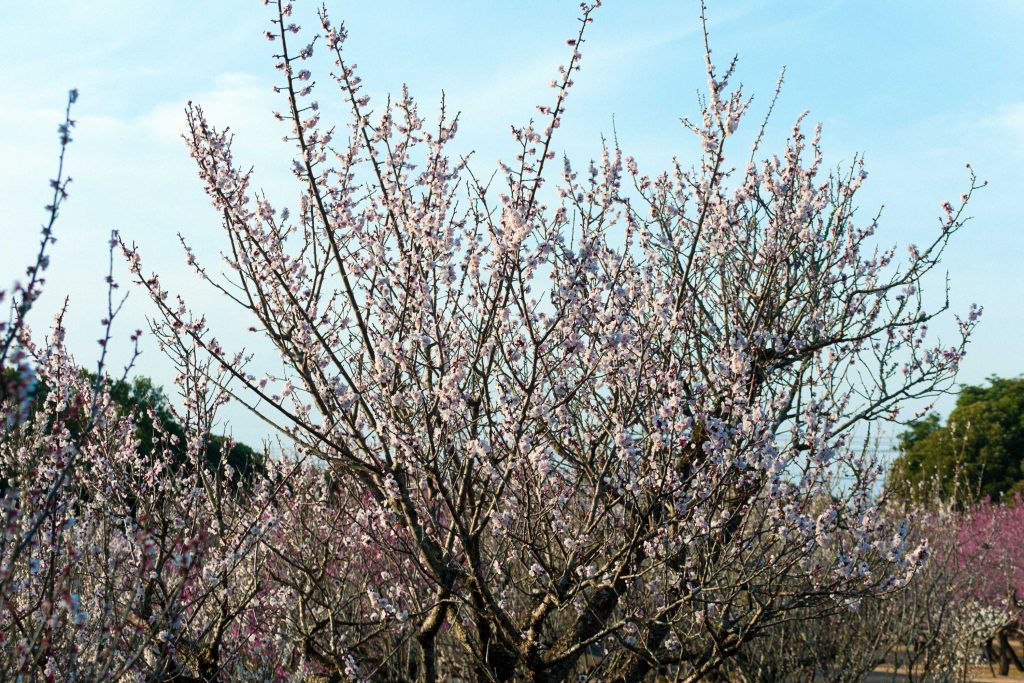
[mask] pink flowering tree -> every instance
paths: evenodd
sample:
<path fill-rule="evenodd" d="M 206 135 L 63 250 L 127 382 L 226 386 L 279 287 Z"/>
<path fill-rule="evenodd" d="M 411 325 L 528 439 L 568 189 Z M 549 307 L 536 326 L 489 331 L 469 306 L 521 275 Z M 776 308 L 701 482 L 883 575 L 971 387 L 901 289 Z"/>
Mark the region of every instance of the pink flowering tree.
<path fill-rule="evenodd" d="M 1016 494 L 1013 499 L 1001 506 L 987 499 L 969 508 L 957 532 L 958 550 L 964 560 L 968 558 L 985 558 L 976 573 L 980 579 L 968 597 L 988 607 L 1013 610 L 1015 602 L 1024 598 L 1024 506 L 1020 494 Z"/>
<path fill-rule="evenodd" d="M 65 349 L 64 311 L 60 311 L 44 344 L 34 343 L 28 316 L 42 292 L 49 263 L 48 249 L 55 241 L 55 226 L 71 180 L 65 173 L 65 156 L 75 123 L 70 114 L 78 94 L 71 90 L 64 122 L 59 127 L 61 148 L 57 175 L 50 183 L 53 192 L 35 259 L 26 270 L 26 279 L 11 289 L 10 315 L 0 326 L 0 504 L 4 528 L 0 541 L 0 670 L 5 678 L 119 677 L 145 647 L 146 618 L 139 619 L 139 601 L 129 598 L 144 580 L 146 533 L 117 512 L 125 496 L 141 504 L 147 498 L 143 489 L 126 489 L 124 478 L 111 477 L 134 447 L 132 423 L 117 414 L 105 387 L 106 349 L 111 337 L 111 322 L 119 307 L 114 295 L 117 289 L 108 273 L 108 312 L 103 324 L 95 381 L 81 371 Z M 187 568 L 177 567 L 165 577 L 174 586 L 187 579 Z M 151 622 L 157 624 L 172 611 L 172 607 Z"/>
<path fill-rule="evenodd" d="M 976 630 L 990 665 L 998 658 L 1002 676 L 1008 674 L 1011 662 L 1018 670 L 1024 671 L 1024 654 L 1015 649 L 1011 639 L 1017 640 L 1024 631 L 1024 531 L 1024 501 L 1018 492 L 1012 499 L 997 505 L 987 498 L 966 510 L 956 536 L 956 556 L 950 561 L 972 567 L 971 578 L 959 591 L 958 600 L 986 617 Z"/>
<path fill-rule="evenodd" d="M 751 683 L 783 680 L 862 681 L 882 664 L 903 681 L 972 681 L 972 664 L 979 664 L 986 654 L 993 663 L 1003 651 L 1010 653 L 1007 636 L 1015 633 L 1011 628 L 1021 613 L 1007 590 L 1007 568 L 1015 566 L 1016 536 L 1007 536 L 1015 510 L 988 505 L 965 511 L 953 497 L 941 499 L 939 491 L 931 481 L 911 499 L 886 497 L 879 511 L 898 525 L 910 509 L 914 517 L 906 537 L 912 544 L 927 542 L 929 559 L 902 591 L 863 600 L 857 611 L 820 612 L 795 624 L 788 621 L 766 631 L 742 648 L 723 668 L 729 679 Z M 1009 656 L 1001 664 L 1008 668 Z"/>
<path fill-rule="evenodd" d="M 186 141 L 229 240 L 227 281 L 214 276 L 185 246 L 196 274 L 236 303 L 279 354 L 273 373 L 217 340 L 215 323 L 166 290 L 133 244 L 121 244 L 132 270 L 160 312 L 154 329 L 181 365 L 214 372 L 210 387 L 235 397 L 277 428 L 306 469 L 268 501 L 279 517 L 265 532 L 267 583 L 255 582 L 252 600 L 268 606 L 257 640 L 293 648 L 281 663 L 345 680 L 651 680 L 655 675 L 701 680 L 764 631 L 793 618 L 807 619 L 884 594 L 911 579 L 927 550 L 907 545 L 906 526 L 892 523 L 875 504 L 880 465 L 854 448 L 854 431 L 897 414 L 902 402 L 930 397 L 951 383 L 977 315 L 973 308 L 952 344 L 929 341 L 928 324 L 947 307 L 927 308 L 920 287 L 963 222 L 972 187 L 956 205 L 947 202 L 932 240 L 903 253 L 875 246 L 876 221 L 855 219 L 855 195 L 865 177 L 859 160 L 836 172 L 823 170 L 818 131 L 808 138 L 799 119 L 782 151 L 758 163 L 762 134 L 751 150 L 734 151 L 732 137 L 745 121 L 750 99 L 707 57 L 708 88 L 696 119 L 685 123 L 704 149 L 700 158 L 651 175 L 615 146 L 582 168 L 555 160 L 555 142 L 596 5 L 583 5 L 578 32 L 537 119 L 513 130 L 515 158 L 494 176 L 476 173 L 455 145 L 458 119 L 444 107 L 429 125 L 406 90 L 394 102 L 372 103 L 345 52 L 345 30 L 320 11 L 318 34 L 303 32 L 290 2 L 275 1 L 267 38 L 276 44 L 283 120 L 300 197 L 290 212 L 254 189 L 251 173 L 232 153 L 231 135 L 190 105 Z M 351 111 L 345 128 L 322 121 L 317 99 L 326 82 Z M 333 63 L 324 82 L 311 76 L 319 56 Z"/>
<path fill-rule="evenodd" d="M 0 678 L 14 680 L 208 680 L 215 676 L 272 678 L 278 671 L 279 653 L 254 646 L 248 630 L 238 626 L 264 598 L 259 586 L 262 543 L 259 531 L 273 486 L 267 481 L 243 499 L 224 484 L 229 473 L 211 470 L 205 459 L 215 409 L 223 399 L 207 388 L 212 376 L 205 368 L 181 378 L 186 399 L 180 415 L 187 428 L 186 444 L 177 445 L 156 416 L 128 412 L 113 400 L 106 354 L 121 301 L 110 271 L 107 276 L 108 306 L 93 374 L 86 373 L 68 351 L 62 309 L 45 340 L 35 340 L 27 321 L 42 290 L 58 216 L 70 183 L 63 166 L 74 123 L 69 112 L 78 95 L 72 90 L 64 123 L 60 127 L 60 162 L 37 253 L 24 281 L 12 287 L 9 318 L 0 325 L 0 482 Z M 140 425 L 147 417 L 154 430 L 145 457 L 140 449 Z M 130 372 L 138 348 L 124 373 Z M 130 335 L 135 343 L 142 331 Z"/>

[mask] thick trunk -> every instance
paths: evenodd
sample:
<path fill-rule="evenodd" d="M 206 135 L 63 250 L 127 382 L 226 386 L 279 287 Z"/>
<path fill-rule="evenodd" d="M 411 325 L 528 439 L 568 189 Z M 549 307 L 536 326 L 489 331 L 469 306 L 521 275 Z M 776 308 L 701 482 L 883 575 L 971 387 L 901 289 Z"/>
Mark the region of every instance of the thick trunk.
<path fill-rule="evenodd" d="M 448 613 L 449 605 L 444 594 L 438 594 L 439 601 L 430 611 L 417 633 L 416 639 L 419 649 L 418 669 L 416 679 L 418 683 L 437 683 L 437 664 L 436 637 Z"/>
<path fill-rule="evenodd" d="M 552 649 L 552 655 L 534 669 L 533 680 L 539 683 L 556 683 L 566 679 L 586 650 L 580 644 L 588 641 L 602 630 L 618 605 L 619 598 L 625 588 L 624 582 L 619 580 L 612 586 L 606 586 L 597 590 L 589 600 L 584 612 L 579 616 L 568 633 L 561 638 Z"/>
<path fill-rule="evenodd" d="M 1003 629 L 997 634 L 999 656 L 1000 660 L 1000 675 L 1008 677 L 1011 663 L 1020 671 L 1024 671 L 1024 665 L 1009 641 L 1009 636 L 1007 630 Z"/>
<path fill-rule="evenodd" d="M 645 654 L 638 651 L 628 653 L 621 664 L 612 674 L 611 680 L 624 683 L 641 683 L 657 664 L 655 653 L 660 649 L 662 644 L 669 632 L 668 622 L 656 622 L 647 629 L 647 638 L 644 644 Z"/>

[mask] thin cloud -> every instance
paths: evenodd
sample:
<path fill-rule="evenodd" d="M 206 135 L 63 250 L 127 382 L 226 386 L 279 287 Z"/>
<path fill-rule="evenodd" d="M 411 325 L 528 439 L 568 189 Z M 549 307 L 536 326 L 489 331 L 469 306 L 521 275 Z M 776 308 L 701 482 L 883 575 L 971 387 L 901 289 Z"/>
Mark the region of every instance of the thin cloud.
<path fill-rule="evenodd" d="M 990 130 L 1009 151 L 1019 157 L 1024 157 L 1024 102 L 1018 102 L 1003 105 L 997 109 L 996 114 L 984 120 Z"/>

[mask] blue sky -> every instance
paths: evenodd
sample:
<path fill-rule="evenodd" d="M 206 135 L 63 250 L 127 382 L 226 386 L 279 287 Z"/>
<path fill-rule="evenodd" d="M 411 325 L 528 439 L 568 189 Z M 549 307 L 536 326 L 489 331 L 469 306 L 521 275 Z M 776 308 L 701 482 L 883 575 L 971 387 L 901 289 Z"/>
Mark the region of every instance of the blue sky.
<path fill-rule="evenodd" d="M 284 130 L 268 114 L 276 105 L 270 45 L 260 37 L 270 15 L 259 0 L 38 0 L 9 5 L 4 11 L 4 87 L 0 92 L 0 174 L 4 211 L 0 229 L 0 283 L 9 284 L 32 254 L 55 158 L 55 130 L 68 88 L 79 87 L 78 126 L 68 162 L 75 184 L 59 226 L 49 289 L 34 320 L 39 332 L 65 293 L 71 293 L 71 342 L 84 363 L 95 356 L 108 235 L 112 228 L 140 244 L 147 265 L 161 272 L 166 284 L 195 298 L 202 292 L 185 268 L 174 234 L 182 231 L 210 261 L 224 240 L 179 136 L 184 126 L 183 108 L 189 99 L 204 105 L 213 120 L 236 131 L 236 157 L 254 165 L 259 183 L 281 204 L 297 195 L 287 171 L 291 151 L 279 141 Z M 748 130 L 763 113 L 781 67 L 788 71 L 766 150 L 779 149 L 794 118 L 806 109 L 811 121 L 823 121 L 826 158 L 835 164 L 864 152 L 870 176 L 859 198 L 865 216 L 883 206 L 882 243 L 924 242 L 938 225 L 940 202 L 958 197 L 967 187 L 967 161 L 990 183 L 973 204 L 974 220 L 953 244 L 946 260 L 954 310 L 965 311 L 972 301 L 985 305 L 985 314 L 960 376 L 972 384 L 993 373 L 1008 376 L 1024 373 L 1024 239 L 1020 206 L 1024 193 L 1024 3 L 1019 0 L 908 0 L 866 3 L 849 0 L 709 0 L 712 45 L 720 62 L 739 54 L 739 78 L 756 98 Z M 424 113 L 433 112 L 443 89 L 450 108 L 462 111 L 459 147 L 475 151 L 478 171 L 514 154 L 507 126 L 530 118 L 534 105 L 549 100 L 548 82 L 566 57 L 565 39 L 575 32 L 576 4 L 567 0 L 374 2 L 328 1 L 330 11 L 351 31 L 347 50 L 376 98 L 408 82 Z M 583 64 L 556 147 L 580 163 L 599 153 L 600 135 L 613 132 L 648 172 L 663 168 L 675 153 L 688 162 L 696 151 L 678 118 L 696 113 L 695 94 L 705 85 L 697 0 L 606 0 L 589 33 Z M 122 317 L 123 337 L 141 324 L 149 308 L 137 291 Z M 140 368 L 163 383 L 170 381 L 169 368 L 149 343 Z M 232 308 L 203 293 L 212 320 L 234 321 Z M 239 437 L 262 430 L 251 420 L 232 412 Z M 314 2 L 297 2 L 300 23 L 313 24 Z M 942 293 L 942 277 L 933 280 L 933 292 Z"/>

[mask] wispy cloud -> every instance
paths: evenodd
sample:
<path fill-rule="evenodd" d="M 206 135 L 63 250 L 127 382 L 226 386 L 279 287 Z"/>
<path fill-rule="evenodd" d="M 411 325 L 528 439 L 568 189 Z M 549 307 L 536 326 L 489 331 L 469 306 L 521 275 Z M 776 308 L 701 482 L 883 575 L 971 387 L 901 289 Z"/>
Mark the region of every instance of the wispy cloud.
<path fill-rule="evenodd" d="M 1018 157 L 1024 158 L 1024 101 L 1001 105 L 992 116 L 987 117 L 982 121 L 992 134 L 1005 144 L 1005 149 L 1009 151 Z"/>

